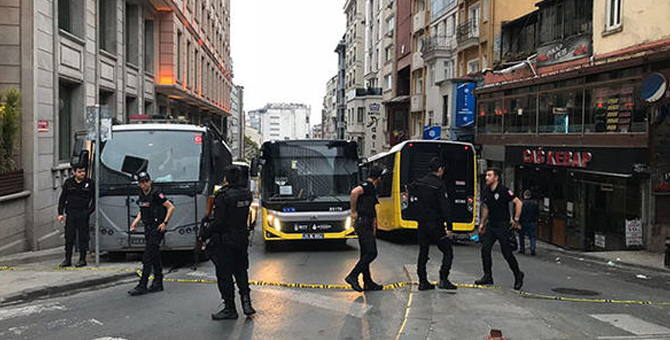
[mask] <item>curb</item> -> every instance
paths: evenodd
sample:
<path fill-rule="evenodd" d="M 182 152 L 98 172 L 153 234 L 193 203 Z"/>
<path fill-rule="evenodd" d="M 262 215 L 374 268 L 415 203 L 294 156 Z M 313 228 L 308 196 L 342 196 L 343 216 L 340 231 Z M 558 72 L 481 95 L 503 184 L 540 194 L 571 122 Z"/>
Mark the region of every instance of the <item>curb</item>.
<path fill-rule="evenodd" d="M 670 274 L 670 269 L 655 267 L 639 264 L 621 261 L 616 261 L 609 259 L 590 255 L 587 253 L 578 253 L 560 248 L 555 249 L 547 247 L 542 247 L 542 250 L 548 253 L 565 256 L 578 261 L 586 261 L 607 267 L 628 269 L 633 270 L 637 270 L 641 269 L 658 273 L 667 275 Z M 608 260 L 614 262 L 616 265 L 612 267 L 607 265 Z"/>
<path fill-rule="evenodd" d="M 4 265 L 10 266 L 14 266 L 22 264 L 28 264 L 46 261 L 49 260 L 56 260 L 64 258 L 64 252 L 61 246 L 57 248 L 53 248 L 45 251 L 20 253 L 0 258 L 0 262 Z"/>
<path fill-rule="evenodd" d="M 84 290 L 85 289 L 101 286 L 120 281 L 127 278 L 135 277 L 138 275 L 133 272 L 121 272 L 105 277 L 88 279 L 83 281 L 70 283 L 62 285 L 50 286 L 44 286 L 32 288 L 0 298 L 0 306 L 12 304 L 30 302 L 41 298 L 46 297 Z"/>

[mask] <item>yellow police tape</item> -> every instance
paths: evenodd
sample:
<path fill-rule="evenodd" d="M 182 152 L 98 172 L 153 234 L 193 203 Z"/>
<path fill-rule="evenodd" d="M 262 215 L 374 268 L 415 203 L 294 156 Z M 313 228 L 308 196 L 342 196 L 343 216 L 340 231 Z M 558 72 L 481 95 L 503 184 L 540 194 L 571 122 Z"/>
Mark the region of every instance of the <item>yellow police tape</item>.
<path fill-rule="evenodd" d="M 539 294 L 522 291 L 510 291 L 523 297 L 537 299 L 570 302 L 594 303 L 609 304 L 630 304 L 639 305 L 670 306 L 670 302 L 659 302 L 653 301 L 631 300 L 600 299 L 586 298 L 576 298 L 548 295 Z M 347 290 L 352 290 L 351 285 L 339 284 L 318 284 L 296 283 L 278 282 L 270 281 L 250 280 L 249 284 L 253 286 L 265 286 L 289 288 L 304 289 Z M 35 271 L 109 271 L 122 272 L 135 272 L 140 277 L 143 271 L 121 268 L 108 268 L 90 267 L 74 268 L 70 267 L 64 268 L 60 267 L 48 268 L 18 268 L 7 266 L 0 266 L 0 271 L 28 270 Z M 216 284 L 217 280 L 207 279 L 191 279 L 163 278 L 163 282 L 206 284 Z M 415 281 L 402 281 L 384 285 L 382 290 L 386 291 L 391 290 L 418 285 L 419 283 Z M 455 284 L 458 288 L 475 289 L 498 290 L 503 290 L 503 287 L 469 284 Z"/>

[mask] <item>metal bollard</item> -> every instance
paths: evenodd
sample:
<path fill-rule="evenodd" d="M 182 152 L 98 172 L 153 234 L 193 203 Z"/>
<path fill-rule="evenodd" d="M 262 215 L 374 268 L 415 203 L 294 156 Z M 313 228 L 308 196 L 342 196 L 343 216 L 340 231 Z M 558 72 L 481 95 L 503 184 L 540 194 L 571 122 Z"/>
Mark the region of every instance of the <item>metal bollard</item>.
<path fill-rule="evenodd" d="M 664 265 L 666 268 L 670 268 L 670 238 L 667 238 L 665 242 L 665 250 Z"/>

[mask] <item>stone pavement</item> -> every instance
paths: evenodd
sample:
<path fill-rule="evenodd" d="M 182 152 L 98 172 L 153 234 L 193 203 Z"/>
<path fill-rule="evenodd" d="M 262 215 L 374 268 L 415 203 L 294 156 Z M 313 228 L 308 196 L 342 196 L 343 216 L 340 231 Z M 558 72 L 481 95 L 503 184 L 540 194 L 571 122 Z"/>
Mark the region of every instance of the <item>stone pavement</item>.
<path fill-rule="evenodd" d="M 62 253 L 57 257 L 44 255 L 57 252 L 49 251 L 37 253 L 35 259 L 37 260 L 27 264 L 31 257 L 25 254 L 15 255 L 8 259 L 0 258 L 0 275 L 0 306 L 14 303 L 25 302 L 49 296 L 58 295 L 113 283 L 122 280 L 137 277 L 136 271 L 140 266 L 139 262 L 119 263 L 103 263 L 97 268 L 91 265 L 81 268 L 75 268 L 57 269 L 56 267 L 62 260 Z M 93 257 L 89 255 L 88 264 L 94 263 Z"/>

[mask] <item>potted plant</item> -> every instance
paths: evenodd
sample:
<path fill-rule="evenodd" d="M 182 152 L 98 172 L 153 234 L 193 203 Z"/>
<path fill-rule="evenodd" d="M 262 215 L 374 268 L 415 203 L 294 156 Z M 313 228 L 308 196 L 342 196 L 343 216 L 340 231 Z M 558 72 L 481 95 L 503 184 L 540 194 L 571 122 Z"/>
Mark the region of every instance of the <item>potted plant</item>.
<path fill-rule="evenodd" d="M 18 89 L 10 87 L 6 92 L 4 100 L 0 103 L 0 196 L 20 192 L 23 188 L 23 171 L 18 168 L 14 159 L 16 143 L 19 130 L 19 125 L 21 105 L 20 100 L 21 95 Z"/>

